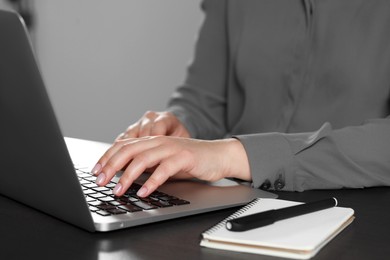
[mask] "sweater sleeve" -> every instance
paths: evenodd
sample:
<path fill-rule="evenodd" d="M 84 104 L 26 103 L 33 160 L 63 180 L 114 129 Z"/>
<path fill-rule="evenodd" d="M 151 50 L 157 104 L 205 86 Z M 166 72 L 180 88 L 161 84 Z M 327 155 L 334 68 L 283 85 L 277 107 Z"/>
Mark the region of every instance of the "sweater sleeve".
<path fill-rule="evenodd" d="M 237 136 L 244 146 L 248 156 L 252 176 L 253 186 L 268 189 L 299 191 L 315 189 L 360 188 L 376 186 L 390 186 L 390 116 L 385 119 L 379 119 L 369 120 L 362 125 L 333 130 L 329 123 L 324 124 L 318 131 L 310 133 L 287 134 L 279 133 L 258 134 Z"/>
<path fill-rule="evenodd" d="M 205 19 L 201 28 L 195 49 L 194 59 L 187 71 L 187 77 L 183 85 L 176 90 L 170 99 L 167 111 L 171 112 L 183 123 L 190 133 L 192 138 L 214 139 L 223 137 L 226 133 L 226 124 L 225 120 L 226 108 L 226 82 L 227 44 L 225 13 L 225 1 L 206 1 L 202 2 L 202 8 L 205 14 Z"/>

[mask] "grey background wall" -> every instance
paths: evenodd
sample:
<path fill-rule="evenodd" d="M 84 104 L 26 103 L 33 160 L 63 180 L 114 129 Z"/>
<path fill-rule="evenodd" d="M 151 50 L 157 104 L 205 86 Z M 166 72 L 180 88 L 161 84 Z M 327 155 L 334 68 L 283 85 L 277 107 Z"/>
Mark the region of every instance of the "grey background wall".
<path fill-rule="evenodd" d="M 33 41 L 40 67 L 64 135 L 74 137 L 110 142 L 131 123 L 138 119 L 147 110 L 163 110 L 171 93 L 184 79 L 186 68 L 193 54 L 194 41 L 203 17 L 199 7 L 200 0 L 185 1 L 181 0 L 50 0 L 31 0 L 33 4 L 34 19 Z M 6 5 L 0 3 L 0 8 Z"/>

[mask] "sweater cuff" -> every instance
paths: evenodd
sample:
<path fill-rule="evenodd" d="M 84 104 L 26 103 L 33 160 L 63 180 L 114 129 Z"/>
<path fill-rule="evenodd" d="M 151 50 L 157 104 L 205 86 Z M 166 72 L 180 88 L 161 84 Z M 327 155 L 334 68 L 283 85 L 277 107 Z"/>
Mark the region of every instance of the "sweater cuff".
<path fill-rule="evenodd" d="M 257 188 L 268 190 L 268 189 L 275 190 L 294 190 L 292 178 L 291 174 L 288 174 L 289 165 L 291 165 L 293 158 L 293 153 L 287 140 L 281 133 L 266 133 L 264 134 L 259 134 L 241 135 L 235 136 L 243 145 L 247 153 L 252 179 L 252 185 Z"/>

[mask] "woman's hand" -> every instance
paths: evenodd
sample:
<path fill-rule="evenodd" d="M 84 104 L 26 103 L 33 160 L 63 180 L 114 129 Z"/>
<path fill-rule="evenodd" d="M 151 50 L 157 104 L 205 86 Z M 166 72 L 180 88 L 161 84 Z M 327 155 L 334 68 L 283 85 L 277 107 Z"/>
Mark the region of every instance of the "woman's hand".
<path fill-rule="evenodd" d="M 190 137 L 189 133 L 179 120 L 170 112 L 158 112 L 148 111 L 135 123 L 129 126 L 126 131 L 118 136 L 116 140 L 120 140 L 130 138 L 136 138 L 148 136 L 166 135 L 167 136 Z"/>
<path fill-rule="evenodd" d="M 99 186 L 104 186 L 111 180 L 118 171 L 124 169 L 123 174 L 113 191 L 116 196 L 122 196 L 131 185 L 141 174 L 149 169 L 153 169 L 152 173 L 148 179 L 137 193 L 138 196 L 145 197 L 150 194 L 166 181 L 169 177 L 188 178 L 195 177 L 202 180 L 211 181 L 216 181 L 225 177 L 234 177 L 246 180 L 250 180 L 249 166 L 245 150 L 240 142 L 235 139 L 228 139 L 212 141 L 208 141 L 177 137 L 159 136 L 149 137 L 122 139 L 116 141 L 99 160 L 92 172 L 98 176 L 96 181 Z"/>

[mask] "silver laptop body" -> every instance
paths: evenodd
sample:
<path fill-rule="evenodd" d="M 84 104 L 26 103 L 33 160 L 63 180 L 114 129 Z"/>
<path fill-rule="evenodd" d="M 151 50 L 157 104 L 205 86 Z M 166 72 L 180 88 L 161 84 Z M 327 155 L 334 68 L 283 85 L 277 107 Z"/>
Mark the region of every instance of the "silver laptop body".
<path fill-rule="evenodd" d="M 254 189 L 231 180 L 225 180 L 215 183 L 209 183 L 191 180 L 167 182 L 157 190 L 190 202 L 189 204 L 140 211 L 108 216 L 102 216 L 90 211 L 86 198 L 73 164 L 81 165 L 81 170 L 88 170 L 109 145 L 102 143 L 70 138 L 63 138 L 35 59 L 24 23 L 16 13 L 0 10 L 0 146 L 0 157 L 2 168 L 0 175 L 0 194 L 8 197 L 84 229 L 91 231 L 108 231 L 165 220 L 242 205 L 257 197 L 275 198 L 276 195 L 258 189 Z"/>

